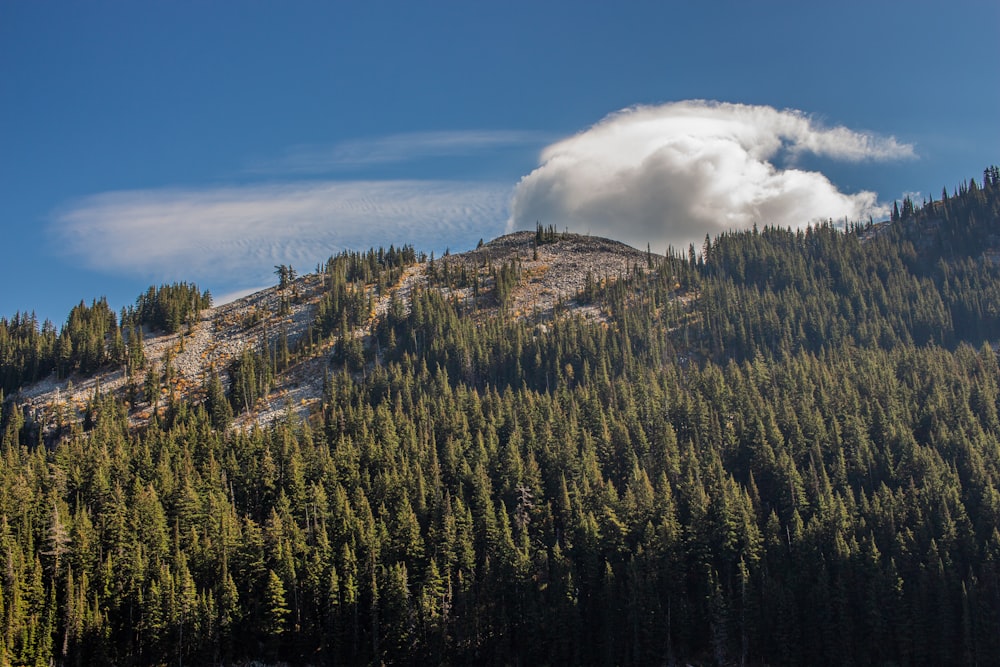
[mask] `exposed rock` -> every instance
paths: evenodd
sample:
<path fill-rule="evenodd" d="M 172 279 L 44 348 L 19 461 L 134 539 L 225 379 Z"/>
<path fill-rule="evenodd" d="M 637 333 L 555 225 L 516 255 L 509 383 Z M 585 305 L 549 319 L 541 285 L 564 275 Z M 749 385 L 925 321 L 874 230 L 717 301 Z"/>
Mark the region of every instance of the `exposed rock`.
<path fill-rule="evenodd" d="M 171 398 L 200 402 L 207 375 L 213 366 L 228 384 L 228 367 L 247 347 L 273 345 L 284 335 L 292 346 L 306 334 L 315 317 L 322 290 L 322 277 L 314 274 L 300 277 L 288 289 L 269 288 L 227 304 L 202 311 L 197 322 L 182 332 L 168 335 L 145 331 L 145 354 L 150 365 L 162 372 L 169 360 L 172 380 L 156 403 L 162 411 Z M 545 331 L 544 321 L 566 313 L 599 320 L 605 317 L 598 306 L 578 304 L 576 300 L 589 278 L 597 283 L 618 280 L 647 265 L 651 256 L 630 246 L 606 239 L 572 234 L 557 234 L 552 241 L 536 246 L 534 232 L 518 232 L 501 237 L 472 251 L 437 258 L 435 267 L 477 272 L 489 291 L 489 269 L 515 260 L 520 265 L 520 279 L 505 304 L 508 317 L 537 319 L 539 330 Z M 80 419 L 89 399 L 98 391 L 126 396 L 129 380 L 121 369 L 112 369 L 90 377 L 58 381 L 53 377 L 23 389 L 16 399 L 35 420 L 51 433 L 63 419 Z M 234 429 L 270 424 L 292 411 L 303 416 L 314 410 L 321 400 L 324 378 L 330 369 L 331 342 L 289 368 L 277 377 L 274 389 L 251 410 L 236 417 Z M 428 262 L 407 267 L 400 281 L 377 296 L 372 320 L 352 332 L 354 336 L 368 338 L 379 318 L 384 317 L 393 295 L 400 300 L 408 312 L 413 288 L 428 286 Z M 135 427 L 149 422 L 154 406 L 140 399 L 130 406 L 129 419 Z M 435 284 L 432 288 L 471 303 L 472 288 L 453 289 Z M 476 317 L 496 316 L 496 300 L 482 299 Z M 131 379 L 140 394 L 144 375 Z"/>

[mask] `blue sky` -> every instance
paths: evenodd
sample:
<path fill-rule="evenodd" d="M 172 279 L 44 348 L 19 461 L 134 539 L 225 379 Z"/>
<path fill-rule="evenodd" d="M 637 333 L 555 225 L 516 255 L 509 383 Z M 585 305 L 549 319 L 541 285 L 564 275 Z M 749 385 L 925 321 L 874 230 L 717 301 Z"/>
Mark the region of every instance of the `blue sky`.
<path fill-rule="evenodd" d="M 1000 84 L 1000 4 L 993 2 L 692 3 L 400 2 L 0 2 L 0 215 L 5 279 L 0 284 L 0 316 L 28 309 L 61 324 L 73 303 L 105 294 L 118 309 L 150 284 L 187 278 L 221 296 L 271 283 L 273 264 L 291 263 L 302 273 L 341 248 L 409 242 L 426 251 L 459 250 L 535 220 L 661 248 L 753 222 L 787 224 L 872 214 L 907 192 L 935 195 L 1000 160 Z"/>

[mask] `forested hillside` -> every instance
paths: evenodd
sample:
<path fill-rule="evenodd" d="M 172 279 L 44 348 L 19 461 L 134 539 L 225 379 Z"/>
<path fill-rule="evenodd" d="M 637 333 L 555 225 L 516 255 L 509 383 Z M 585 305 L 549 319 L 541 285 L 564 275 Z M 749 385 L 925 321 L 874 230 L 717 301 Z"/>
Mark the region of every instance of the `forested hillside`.
<path fill-rule="evenodd" d="M 72 309 L 65 325 L 58 332 L 52 323 L 46 320 L 40 327 L 35 314 L 17 313 L 11 318 L 0 317 L 0 392 L 12 393 L 23 385 L 42 379 L 54 370 L 58 377 L 65 377 L 73 373 L 90 374 L 109 364 L 142 366 L 142 325 L 169 332 L 177 331 L 185 323 L 190 323 L 195 313 L 211 304 L 209 292 L 199 292 L 196 285 L 181 283 L 151 288 L 137 299 L 136 307 L 124 309 L 119 320 L 104 298 L 93 301 L 89 307 L 82 301 Z"/>
<path fill-rule="evenodd" d="M 123 398 L 95 390 L 84 422 L 68 422 L 59 442 L 47 448 L 12 400 L 3 404 L 0 473 L 0 664 L 225 664 L 252 659 L 300 664 L 998 664 L 1000 653 L 1000 331 L 1000 173 L 992 169 L 922 207 L 907 199 L 888 223 L 786 230 L 767 227 L 707 239 L 702 249 L 654 256 L 615 276 L 588 275 L 572 304 L 559 302 L 542 321 L 504 308 L 511 285 L 528 279 L 517 260 L 450 270 L 439 260 L 426 284 L 413 284 L 407 302 L 387 298 L 383 314 L 356 284 L 395 284 L 419 258 L 410 250 L 338 256 L 321 268 L 322 303 L 307 336 L 289 349 L 248 351 L 220 380 L 213 367 L 198 400 L 172 400 L 142 428 L 131 426 Z M 61 331 L 21 313 L 0 321 L 0 376 L 7 394 L 52 372 L 84 374 L 104 364 L 142 364 L 141 325 L 180 329 L 209 299 L 194 286 L 154 290 L 118 319 L 102 300 L 77 307 Z M 332 359 L 319 410 L 305 420 L 292 412 L 269 428 L 227 428 L 234 412 L 249 408 L 267 378 L 312 355 Z M 602 317 L 583 317 L 584 305 L 600 306 Z M 354 336 L 353 328 L 368 320 L 370 336 Z M 539 245 L 559 236 L 539 227 Z"/>

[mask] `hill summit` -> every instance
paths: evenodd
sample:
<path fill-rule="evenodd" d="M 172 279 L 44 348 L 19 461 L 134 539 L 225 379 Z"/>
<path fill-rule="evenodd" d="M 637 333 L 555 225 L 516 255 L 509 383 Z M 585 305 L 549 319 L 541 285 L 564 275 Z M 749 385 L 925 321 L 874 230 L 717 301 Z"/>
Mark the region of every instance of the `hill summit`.
<path fill-rule="evenodd" d="M 589 298 L 595 290 L 653 266 L 663 258 L 609 239 L 541 229 L 508 234 L 467 252 L 413 260 L 397 267 L 380 266 L 376 251 L 369 255 L 348 253 L 331 259 L 321 271 L 284 280 L 282 284 L 193 314 L 189 325 L 169 334 L 147 325 L 142 333 L 146 363 L 162 376 L 157 396 L 143 398 L 136 386 L 144 378 L 129 378 L 125 368 L 109 368 L 83 377 L 49 378 L 22 389 L 16 398 L 29 417 L 51 438 L 73 416 L 82 421 L 95 392 L 110 393 L 125 400 L 131 424 L 145 425 L 156 411 L 164 412 L 175 401 L 201 402 L 206 398 L 208 379 L 214 368 L 228 392 L 232 387 L 231 371 L 247 351 L 269 354 L 280 360 L 268 385 L 248 402 L 234 424 L 239 427 L 269 424 L 291 410 L 303 417 L 319 405 L 325 377 L 339 367 L 331 355 L 343 337 L 358 341 L 363 351 L 371 348 L 374 330 L 383 321 L 391 305 L 409 312 L 413 290 L 433 291 L 458 304 L 479 321 L 499 316 L 542 323 L 557 317 L 577 316 L 603 322 L 607 313 Z M 359 304 L 348 331 L 324 329 L 324 302 L 341 276 L 352 299 Z M 345 265 L 370 263 L 376 268 L 365 277 Z M 388 268 L 399 268 L 399 272 L 386 276 Z"/>

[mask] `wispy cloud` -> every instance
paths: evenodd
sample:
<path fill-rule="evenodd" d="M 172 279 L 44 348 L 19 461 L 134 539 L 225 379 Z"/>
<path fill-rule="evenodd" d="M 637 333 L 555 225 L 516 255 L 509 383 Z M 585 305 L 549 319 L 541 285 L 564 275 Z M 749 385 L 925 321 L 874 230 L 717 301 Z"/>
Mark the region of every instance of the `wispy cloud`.
<path fill-rule="evenodd" d="M 439 157 L 461 157 L 512 147 L 538 147 L 552 140 L 552 136 L 540 132 L 507 130 L 464 130 L 396 134 L 381 137 L 349 141 L 331 145 L 300 145 L 291 147 L 281 157 L 254 161 L 247 169 L 247 173 L 270 174 L 314 174 L 420 160 Z"/>
<path fill-rule="evenodd" d="M 541 152 L 540 165 L 513 188 L 504 184 L 466 181 L 392 180 L 367 181 L 321 180 L 210 188 L 184 188 L 107 192 L 75 201 L 55 214 L 49 230 L 56 248 L 93 269 L 157 281 L 194 280 L 218 293 L 235 293 L 272 281 L 271 266 L 284 263 L 306 271 L 339 250 L 408 243 L 425 250 L 471 248 L 479 238 L 492 238 L 508 228 L 533 227 L 536 221 L 617 238 L 642 248 L 648 241 L 658 249 L 700 241 L 708 234 L 758 223 L 797 226 L 819 218 L 857 219 L 884 211 L 874 192 L 842 193 L 821 173 L 787 166 L 806 153 L 844 161 L 904 159 L 915 156 L 911 144 L 842 127 L 826 127 L 802 112 L 768 107 L 693 101 L 650 107 L 637 107 L 613 114 L 586 131 L 548 146 Z M 539 133 L 482 131 L 409 134 L 339 145 L 328 151 L 303 147 L 287 152 L 278 171 L 317 173 L 344 165 L 386 164 L 443 155 L 462 155 L 542 141 Z"/>
<path fill-rule="evenodd" d="M 157 280 L 195 280 L 217 291 L 235 291 L 270 282 L 272 265 L 286 263 L 306 271 L 339 250 L 408 243 L 425 250 L 448 246 L 456 250 L 473 246 L 479 238 L 502 233 L 507 215 L 510 187 L 489 183 L 431 181 L 358 181 L 350 182 L 315 182 L 207 189 L 173 189 L 111 192 L 84 198 L 57 213 L 49 230 L 57 247 L 94 269 Z"/>
<path fill-rule="evenodd" d="M 896 139 L 839 127 L 827 127 L 801 111 L 703 101 L 686 101 L 651 107 L 635 107 L 612 114 L 584 132 L 551 145 L 541 153 L 540 166 L 521 180 L 515 189 L 509 228 L 532 227 L 536 221 L 617 238 L 642 248 L 648 242 L 661 249 L 670 244 L 682 247 L 722 231 L 748 227 L 754 223 L 796 227 L 820 219 L 858 219 L 885 211 L 874 192 L 842 193 L 823 173 L 776 166 L 779 161 L 793 165 L 804 153 L 849 162 L 915 158 L 914 147 Z"/>

